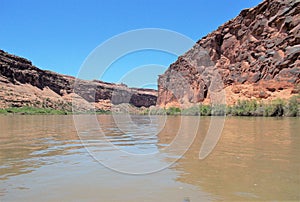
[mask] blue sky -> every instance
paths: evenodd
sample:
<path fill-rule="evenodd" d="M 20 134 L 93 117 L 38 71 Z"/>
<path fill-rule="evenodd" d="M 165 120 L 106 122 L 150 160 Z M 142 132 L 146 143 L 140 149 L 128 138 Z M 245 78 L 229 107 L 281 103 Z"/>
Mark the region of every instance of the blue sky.
<path fill-rule="evenodd" d="M 34 65 L 42 68 L 65 74 L 76 76 L 79 71 L 81 66 L 88 55 L 100 44 L 114 36 L 124 32 L 136 29 L 149 28 L 157 28 L 168 29 L 182 34 L 196 41 L 214 30 L 219 26 L 236 16 L 242 9 L 252 7 L 260 3 L 262 0 L 140 0 L 59 0 L 0 0 L 0 5 L 1 9 L 0 16 L 1 21 L 0 36 L 0 49 L 16 55 L 22 56 L 32 61 Z M 161 74 L 168 65 L 176 60 L 177 56 L 160 52 L 155 52 L 147 51 L 145 54 L 137 53 L 121 59 L 114 63 L 114 67 L 104 75 L 100 79 L 110 82 L 119 82 L 121 75 L 137 66 L 151 64 L 158 64 L 166 67 L 161 69 Z"/>

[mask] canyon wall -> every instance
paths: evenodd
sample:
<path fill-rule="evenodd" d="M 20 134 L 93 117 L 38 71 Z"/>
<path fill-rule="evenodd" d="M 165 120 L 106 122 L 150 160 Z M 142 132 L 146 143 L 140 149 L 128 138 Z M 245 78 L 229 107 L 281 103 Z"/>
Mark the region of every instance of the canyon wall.
<path fill-rule="evenodd" d="M 179 57 L 177 61 L 171 65 L 164 74 L 159 76 L 158 83 L 158 100 L 157 104 L 162 107 L 175 106 L 184 108 L 196 103 L 211 103 L 211 95 L 213 91 L 224 91 L 224 98 L 227 104 L 234 104 L 237 100 L 250 99 L 257 99 L 263 101 L 273 100 L 277 98 L 288 98 L 299 92 L 300 74 L 300 61 L 299 57 L 300 49 L 300 0 L 266 0 L 254 8 L 245 9 L 235 18 L 229 21 L 210 34 L 198 41 L 193 48 L 183 55 Z"/>
<path fill-rule="evenodd" d="M 81 80 L 74 77 L 63 75 L 49 71 L 42 70 L 32 65 L 32 62 L 26 59 L 13 55 L 12 55 L 0 50 L 0 108 L 19 107 L 28 106 L 42 108 L 48 108 L 68 110 L 72 110 L 72 105 L 77 109 L 84 110 L 94 108 L 104 110 L 110 110 L 113 105 L 124 103 L 128 103 L 137 107 L 148 107 L 156 104 L 157 96 L 157 91 L 150 89 L 129 88 L 123 84 L 116 84 L 99 81 L 96 80 L 92 81 Z"/>

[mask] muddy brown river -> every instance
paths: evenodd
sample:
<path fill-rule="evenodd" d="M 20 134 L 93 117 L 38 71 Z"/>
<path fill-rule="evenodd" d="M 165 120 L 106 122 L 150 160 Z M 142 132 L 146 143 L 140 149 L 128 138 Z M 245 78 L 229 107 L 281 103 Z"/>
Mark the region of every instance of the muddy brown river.
<path fill-rule="evenodd" d="M 76 115 L 75 122 L 73 115 L 59 116 L 52 115 L 42 116 L 9 115 L 0 117 L 0 201 L 118 201 L 122 202 L 159 201 L 181 202 L 216 201 L 300 201 L 300 118 L 226 117 L 223 130 L 217 144 L 206 159 L 199 159 L 199 150 L 212 123 L 211 117 L 187 117 L 173 116 L 165 117 L 131 116 L 134 127 L 121 119 L 117 119 L 111 115 Z M 175 139 L 180 130 L 182 135 L 181 139 Z M 131 160 L 129 155 L 136 155 Z M 124 152 L 121 156 L 117 151 Z M 95 120 L 99 125 L 95 125 Z"/>

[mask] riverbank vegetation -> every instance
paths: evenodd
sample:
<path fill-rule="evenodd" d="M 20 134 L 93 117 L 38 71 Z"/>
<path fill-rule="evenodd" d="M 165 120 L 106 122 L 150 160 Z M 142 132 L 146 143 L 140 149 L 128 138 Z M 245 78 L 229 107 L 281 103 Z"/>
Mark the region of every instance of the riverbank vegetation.
<path fill-rule="evenodd" d="M 225 115 L 230 116 L 260 116 L 271 117 L 282 116 L 293 117 L 300 116 L 300 95 L 295 96 L 288 100 L 278 99 L 268 102 L 268 103 L 255 100 L 238 100 L 236 104 L 231 106 L 221 105 L 202 105 L 204 104 L 195 105 L 189 108 L 183 109 L 172 107 L 166 109 L 164 108 L 155 107 L 145 108 L 127 107 L 126 110 L 117 110 L 117 112 L 113 112 L 109 111 L 101 110 L 94 111 L 94 110 L 89 111 L 75 112 L 63 110 L 59 110 L 48 108 L 20 107 L 13 107 L 4 109 L 0 109 L 0 114 L 9 114 L 32 115 L 58 115 L 81 114 L 105 114 L 120 113 L 141 114 L 145 115 L 149 114 L 154 115 L 173 115 L 196 116 L 221 116 Z"/>
<path fill-rule="evenodd" d="M 183 109 L 178 108 L 174 107 L 171 107 L 167 109 L 161 109 L 157 108 L 149 109 L 145 112 L 154 115 L 164 115 L 162 114 L 171 115 L 182 115 L 199 116 L 197 115 L 206 116 L 220 116 L 224 115 L 231 116 L 262 116 L 269 117 L 282 116 L 293 117 L 300 116 L 300 96 L 295 96 L 288 100 L 278 99 L 265 103 L 255 100 L 239 100 L 236 104 L 231 106 L 221 105 L 201 105 L 203 104 L 193 106 L 189 108 Z"/>
<path fill-rule="evenodd" d="M 13 114 L 30 115 L 42 114 L 46 114 L 61 115 L 68 114 L 71 112 L 61 110 L 57 110 L 49 108 L 43 108 L 25 107 L 12 107 L 10 108 L 0 109 L 0 114 Z"/>
<path fill-rule="evenodd" d="M 0 114 L 8 114 L 27 115 L 61 115 L 80 114 L 108 114 L 112 112 L 108 111 L 102 110 L 92 111 L 86 111 L 78 112 L 80 111 L 73 113 L 75 112 L 64 110 L 58 110 L 50 108 L 44 108 L 26 107 L 12 107 L 10 108 L 0 109 Z"/>

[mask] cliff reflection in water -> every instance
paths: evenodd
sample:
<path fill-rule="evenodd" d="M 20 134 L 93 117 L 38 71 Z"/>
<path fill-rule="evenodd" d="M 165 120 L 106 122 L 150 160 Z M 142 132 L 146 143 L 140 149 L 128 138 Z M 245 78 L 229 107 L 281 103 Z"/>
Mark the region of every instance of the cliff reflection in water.
<path fill-rule="evenodd" d="M 199 148 L 201 144 L 201 137 L 205 136 L 206 130 L 200 130 L 198 137 L 192 146 L 186 154 L 173 168 L 177 170 L 181 171 L 178 181 L 195 185 L 199 187 L 199 189 L 220 197 L 220 199 L 229 200 L 299 200 L 300 196 L 299 192 L 300 184 L 300 160 L 299 156 L 300 150 L 299 146 L 300 142 L 299 132 L 300 130 L 299 119 L 295 119 L 246 118 L 237 118 L 231 117 L 226 119 L 226 122 L 221 139 L 211 155 L 204 160 L 198 160 Z M 200 126 L 206 129 L 210 118 L 202 118 Z"/>

